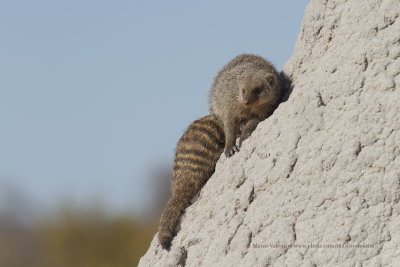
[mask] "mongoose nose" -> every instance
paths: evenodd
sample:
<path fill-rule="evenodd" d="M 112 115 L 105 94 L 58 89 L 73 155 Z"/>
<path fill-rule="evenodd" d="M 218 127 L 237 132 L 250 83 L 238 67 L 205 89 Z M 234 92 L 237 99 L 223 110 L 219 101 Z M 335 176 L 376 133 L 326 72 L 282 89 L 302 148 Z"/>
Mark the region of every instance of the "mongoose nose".
<path fill-rule="evenodd" d="M 248 100 L 243 100 L 242 103 L 243 105 L 247 106 L 249 104 Z"/>

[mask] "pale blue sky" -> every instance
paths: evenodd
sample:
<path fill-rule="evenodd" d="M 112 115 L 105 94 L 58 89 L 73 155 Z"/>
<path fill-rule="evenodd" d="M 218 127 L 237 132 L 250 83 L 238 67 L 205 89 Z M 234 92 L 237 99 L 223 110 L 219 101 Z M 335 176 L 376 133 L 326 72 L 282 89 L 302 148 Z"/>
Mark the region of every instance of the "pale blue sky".
<path fill-rule="evenodd" d="M 161 163 L 172 164 L 174 149 L 179 138 L 189 123 L 208 112 L 207 92 L 214 74 L 233 57 L 244 52 L 258 54 L 270 60 L 279 70 L 290 57 L 299 31 L 307 0 L 288 1 L 75 1 L 0 1 L 0 184 L 12 184 L 36 203 L 49 207 L 65 198 L 72 198 L 81 203 L 100 197 L 103 203 L 116 210 L 124 209 L 145 210 L 151 200 L 148 173 Z"/>

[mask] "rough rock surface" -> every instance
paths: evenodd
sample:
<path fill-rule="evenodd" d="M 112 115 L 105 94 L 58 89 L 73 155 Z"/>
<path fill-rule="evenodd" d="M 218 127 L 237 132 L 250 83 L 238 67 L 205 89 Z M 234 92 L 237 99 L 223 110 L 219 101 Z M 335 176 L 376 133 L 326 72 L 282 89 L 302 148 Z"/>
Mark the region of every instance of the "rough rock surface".
<path fill-rule="evenodd" d="M 139 266 L 286 266 L 395 266 L 400 263 L 400 21 L 400 0 L 310 0 L 293 55 L 283 70 L 293 81 L 293 90 L 287 101 L 281 104 L 272 116 L 260 124 L 238 153 L 228 159 L 221 155 L 215 173 L 202 190 L 199 197 L 186 211 L 182 218 L 179 231 L 169 252 L 162 250 L 155 236 L 147 253 L 142 257 Z"/>

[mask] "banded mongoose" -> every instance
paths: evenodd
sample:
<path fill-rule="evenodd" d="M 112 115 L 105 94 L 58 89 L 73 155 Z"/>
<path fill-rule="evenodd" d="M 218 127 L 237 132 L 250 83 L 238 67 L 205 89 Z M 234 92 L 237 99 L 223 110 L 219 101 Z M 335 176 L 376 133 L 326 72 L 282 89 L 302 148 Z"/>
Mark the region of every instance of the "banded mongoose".
<path fill-rule="evenodd" d="M 250 136 L 255 129 L 258 123 L 270 116 L 279 103 L 282 96 L 282 92 L 279 75 L 273 65 L 263 58 L 259 56 L 248 54 L 241 54 L 236 57 L 227 64 L 217 73 L 215 77 L 209 93 L 210 107 L 210 113 L 216 115 L 222 121 L 226 139 L 224 151 L 228 158 L 238 151 L 243 141 Z M 236 145 L 236 138 L 240 133 L 239 146 Z"/>
<path fill-rule="evenodd" d="M 195 121 L 189 126 L 180 139 L 177 145 L 175 156 L 173 171 L 173 180 L 171 185 L 172 195 L 165 208 L 161 217 L 158 236 L 159 242 L 164 249 L 168 249 L 175 234 L 175 228 L 179 218 L 185 209 L 196 194 L 204 185 L 214 172 L 216 163 L 223 151 L 225 142 L 222 124 L 215 115 L 209 115 Z"/>

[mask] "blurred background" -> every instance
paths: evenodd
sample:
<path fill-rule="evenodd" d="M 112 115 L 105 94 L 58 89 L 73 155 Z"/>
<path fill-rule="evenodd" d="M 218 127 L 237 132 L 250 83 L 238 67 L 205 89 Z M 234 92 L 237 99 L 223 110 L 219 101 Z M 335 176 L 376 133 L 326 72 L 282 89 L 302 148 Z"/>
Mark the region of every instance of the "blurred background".
<path fill-rule="evenodd" d="M 37 266 L 135 266 L 146 251 L 157 229 L 159 216 L 169 196 L 169 186 L 175 145 L 187 126 L 193 121 L 208 113 L 207 93 L 216 72 L 233 57 L 241 53 L 254 53 L 269 59 L 279 70 L 291 56 L 299 30 L 307 0 L 289 1 L 177 1 L 0 1 L 0 267 Z"/>

